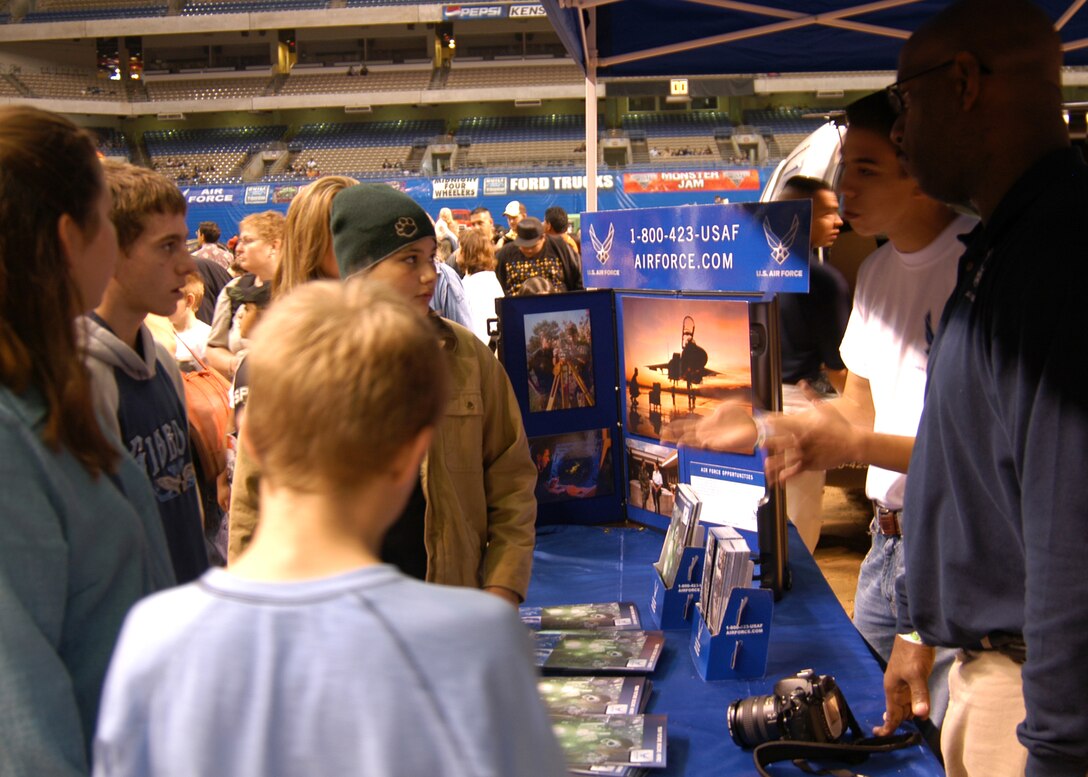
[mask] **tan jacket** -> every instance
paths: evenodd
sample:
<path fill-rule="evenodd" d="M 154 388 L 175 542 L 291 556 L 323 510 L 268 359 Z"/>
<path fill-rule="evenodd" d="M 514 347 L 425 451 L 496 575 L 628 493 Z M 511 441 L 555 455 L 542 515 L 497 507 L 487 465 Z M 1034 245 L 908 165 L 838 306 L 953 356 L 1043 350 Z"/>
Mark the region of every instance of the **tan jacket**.
<path fill-rule="evenodd" d="M 472 332 L 454 323 L 434 317 L 450 361 L 452 394 L 449 406 L 422 465 L 421 482 L 426 499 L 425 540 L 428 562 L 427 581 L 474 587 L 498 586 L 511 590 L 524 600 L 529 582 L 535 535 L 536 503 L 534 492 L 537 472 L 530 457 L 520 411 L 503 367 Z M 259 472 L 242 448 L 237 461 L 231 502 L 229 560 L 233 562 L 247 545 L 257 524 Z"/>

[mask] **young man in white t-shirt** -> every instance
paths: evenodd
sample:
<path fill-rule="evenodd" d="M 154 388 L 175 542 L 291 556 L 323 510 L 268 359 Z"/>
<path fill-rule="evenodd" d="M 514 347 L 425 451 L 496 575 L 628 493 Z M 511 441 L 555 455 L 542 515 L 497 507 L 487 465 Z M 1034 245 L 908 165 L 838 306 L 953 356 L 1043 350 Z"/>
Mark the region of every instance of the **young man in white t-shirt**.
<path fill-rule="evenodd" d="M 528 636 L 514 609 L 499 598 L 474 589 L 423 583 L 380 561 L 383 537 L 401 513 L 419 478 L 421 462 L 449 400 L 449 369 L 431 323 L 398 291 L 377 279 L 306 283 L 271 307 L 244 361 L 251 383 L 241 441 L 260 466 L 260 522 L 249 548 L 227 569 L 213 569 L 196 582 L 141 601 L 127 619 L 109 669 L 94 747 L 95 777 L 198 775 L 205 777 L 291 777 L 302 774 L 461 777 L 484 775 L 562 777 L 567 770 L 537 689 Z"/>
<path fill-rule="evenodd" d="M 853 621 L 876 653 L 887 662 L 896 636 L 894 580 L 902 569 L 902 555 L 900 519 L 907 469 L 923 403 L 929 346 L 956 278 L 958 261 L 964 247 L 957 237 L 971 231 L 978 221 L 958 214 L 924 194 L 903 168 L 889 134 L 895 118 L 883 91 L 855 102 L 846 109 L 849 125 L 843 144 L 843 170 L 839 185 L 844 218 L 862 236 L 886 236 L 889 240 L 866 259 L 859 269 L 851 316 L 839 351 L 849 371 L 842 397 L 800 415 L 774 418 L 768 470 L 785 480 L 804 470 L 821 470 L 856 461 L 869 464 L 865 493 L 873 501 L 872 544 L 860 570 Z M 947 667 L 931 676 L 931 718 L 939 725 L 947 700 Z"/>

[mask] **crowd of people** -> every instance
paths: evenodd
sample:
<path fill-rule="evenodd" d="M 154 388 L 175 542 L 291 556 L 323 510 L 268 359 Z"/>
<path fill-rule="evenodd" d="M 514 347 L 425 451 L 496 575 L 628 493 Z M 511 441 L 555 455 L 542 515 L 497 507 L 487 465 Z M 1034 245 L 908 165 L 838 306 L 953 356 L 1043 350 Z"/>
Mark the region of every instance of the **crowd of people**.
<path fill-rule="evenodd" d="M 534 546 L 537 472 L 511 382 L 493 352 L 490 319 L 499 295 L 581 290 L 579 250 L 560 207 L 536 217 L 512 200 L 500 228 L 481 206 L 462 227 L 444 210 L 435 219 L 395 187 L 325 175 L 302 190 L 286 211 L 247 215 L 229 252 L 215 224 L 201 223 L 195 253 L 188 244 L 185 197 L 162 172 L 97 159 L 93 137 L 62 117 L 27 106 L 4 106 L 0 114 L 0 518 L 0 772 L 13 775 L 287 775 L 303 773 L 563 775 L 565 763 L 536 690 L 528 640 L 514 608 L 527 594 Z M 812 402 L 787 415 L 708 417 L 692 433 L 706 447 L 764 446 L 772 482 L 856 460 L 870 465 L 866 489 L 873 502 L 872 546 L 858 581 L 856 625 L 886 662 L 884 735 L 911 716 L 940 724 L 939 748 L 949 775 L 1084 775 L 1088 769 L 1087 680 L 1076 668 L 1088 647 L 1081 563 L 1086 554 L 1083 462 L 1088 452 L 1084 359 L 1088 330 L 1078 296 L 1088 280 L 1076 237 L 1088 199 L 1088 167 L 1070 144 L 1061 113 L 1061 45 L 1049 19 L 1028 0 L 958 0 L 917 31 L 903 47 L 896 84 L 850 106 L 839 187 L 791 178 L 784 197 L 812 200 L 814 269 L 843 224 L 888 239 L 864 264 L 845 314 L 833 279 L 815 284 L 808 300 L 784 301 L 785 346 L 798 393 Z M 210 464 L 195 454 L 194 375 L 211 374 L 231 402 Z M 638 472 L 643 504 L 659 502 L 664 480 L 656 469 Z"/>
<path fill-rule="evenodd" d="M 518 201 L 510 201 L 503 210 L 507 229 L 497 226 L 489 208 L 481 206 L 471 210 L 468 225 L 455 222 L 449 208 L 442 208 L 435 222 L 441 288 L 436 294 L 437 308 L 443 315 L 468 327 L 484 342 L 494 345 L 495 340 L 488 322 L 497 320 L 496 301 L 505 295 L 542 294 L 584 289 L 581 271 L 580 243 L 569 232 L 569 219 L 563 207 L 553 205 L 547 209 L 543 220 L 528 215 L 525 206 Z"/>
<path fill-rule="evenodd" d="M 184 196 L 168 178 L 146 168 L 97 161 L 91 137 L 60 117 L 30 107 L 0 110 L 3 198 L 25 206 L 0 211 L 5 296 L 2 406 L 6 526 L 15 538 L 0 555 L 3 586 L 3 768 L 15 774 L 149 774 L 174 766 L 207 774 L 296 774 L 299 741 L 323 754 L 331 771 L 348 773 L 369 762 L 383 773 L 518 773 L 528 763 L 540 774 L 562 775 L 563 760 L 534 685 L 528 642 L 513 607 L 526 596 L 533 545 L 536 473 L 509 380 L 495 356 L 474 334 L 429 312 L 437 278 L 435 226 L 418 204 L 391 187 L 329 176 L 302 190 L 287 212 L 254 213 L 240 223 L 234 263 L 243 271 L 217 294 L 205 352 L 210 367 L 233 377 L 235 424 L 241 428 L 233 482 L 219 498 L 228 527 L 230 571 L 209 568 L 214 540 L 201 509 L 178 350 L 200 357 L 196 311 L 204 291 L 197 263 L 220 264 L 188 251 Z M 299 651 L 300 616 L 314 648 L 330 648 L 318 624 L 356 619 L 356 633 L 335 636 L 344 660 L 294 661 L 296 679 L 285 676 L 276 650 Z M 252 694 L 276 686 L 296 723 L 269 741 L 264 735 L 271 707 L 249 704 Z M 316 695 L 307 710 L 292 689 L 325 682 L 348 659 L 355 668 L 338 704 Z M 392 733 L 410 726 L 434 744 L 406 758 Z M 225 647 L 269 635 L 267 662 Z M 383 747 L 337 748 L 363 729 Z M 157 319 L 168 321 L 176 351 L 156 342 Z M 162 691 L 174 697 L 167 718 L 150 711 Z M 184 693 L 169 688 L 192 671 L 203 677 Z M 201 224 L 200 247 L 216 245 L 214 225 Z M 273 638 L 262 601 L 277 603 Z M 340 714 L 362 703 L 372 711 L 361 717 Z M 514 727 L 497 747 L 492 734 L 502 726 Z M 61 192 L 53 184 L 62 169 L 70 182 Z M 221 736 L 228 722 L 242 738 Z M 231 698 L 233 710 L 208 701 Z"/>

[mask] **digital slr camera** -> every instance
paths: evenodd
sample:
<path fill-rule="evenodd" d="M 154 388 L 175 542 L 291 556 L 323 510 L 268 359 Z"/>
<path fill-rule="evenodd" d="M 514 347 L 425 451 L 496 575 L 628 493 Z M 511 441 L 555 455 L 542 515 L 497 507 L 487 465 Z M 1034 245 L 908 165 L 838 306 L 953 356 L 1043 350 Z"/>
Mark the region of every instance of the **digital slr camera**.
<path fill-rule="evenodd" d="M 850 713 L 845 698 L 832 676 L 818 675 L 811 669 L 805 669 L 790 677 L 783 678 L 775 684 L 773 695 L 755 696 L 735 701 L 728 707 L 727 719 L 730 736 L 740 747 L 753 748 L 762 743 L 774 740 L 789 740 L 822 743 L 839 742 L 847 732 Z"/>

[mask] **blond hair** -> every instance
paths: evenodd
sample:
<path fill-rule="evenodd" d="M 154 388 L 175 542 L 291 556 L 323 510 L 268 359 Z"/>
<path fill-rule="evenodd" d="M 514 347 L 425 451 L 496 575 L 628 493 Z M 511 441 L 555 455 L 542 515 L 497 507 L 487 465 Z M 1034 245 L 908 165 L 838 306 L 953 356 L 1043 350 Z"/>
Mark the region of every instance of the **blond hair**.
<path fill-rule="evenodd" d="M 320 267 L 332 244 L 330 225 L 331 211 L 333 198 L 342 190 L 358 183 L 355 179 L 344 176 L 325 176 L 306 186 L 292 201 L 287 213 L 281 248 L 281 256 L 273 282 L 273 297 L 280 297 L 299 285 L 324 277 Z"/>
<path fill-rule="evenodd" d="M 111 217 L 117 232 L 118 243 L 122 251 L 126 253 L 144 231 L 148 219 L 152 214 L 171 215 L 185 215 L 187 207 L 185 198 L 175 183 L 158 172 L 126 163 L 106 160 L 102 162 L 106 183 L 110 188 L 113 201 Z"/>
<path fill-rule="evenodd" d="M 398 452 L 439 419 L 446 402 L 449 381 L 448 367 L 431 324 L 394 290 L 382 282 L 352 283 L 316 281 L 301 286 L 277 301 L 265 312 L 268 320 L 257 333 L 247 355 L 250 390 L 245 419 L 248 441 L 270 482 L 303 492 L 347 492 L 388 471 Z"/>
<path fill-rule="evenodd" d="M 284 215 L 277 211 L 269 210 L 245 216 L 239 223 L 239 229 L 240 233 L 249 229 L 256 233 L 259 238 L 266 243 L 272 243 L 283 238 L 285 220 Z"/>
<path fill-rule="evenodd" d="M 192 294 L 194 298 L 191 308 L 195 310 L 201 306 L 205 293 L 205 285 L 202 276 L 196 272 L 186 274 L 185 283 L 182 289 L 184 295 Z"/>

